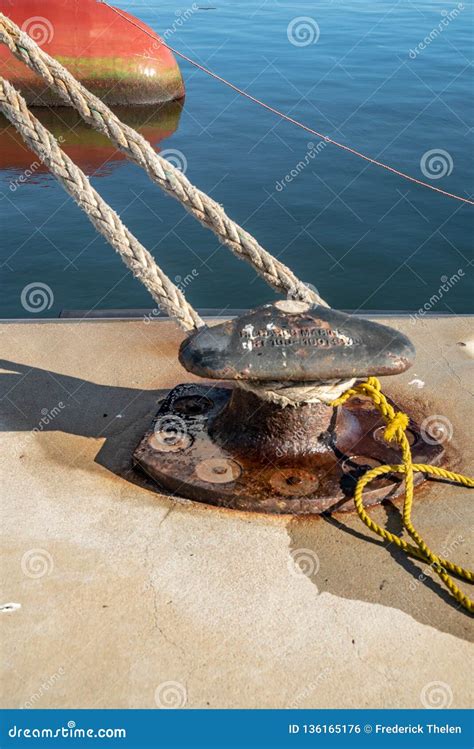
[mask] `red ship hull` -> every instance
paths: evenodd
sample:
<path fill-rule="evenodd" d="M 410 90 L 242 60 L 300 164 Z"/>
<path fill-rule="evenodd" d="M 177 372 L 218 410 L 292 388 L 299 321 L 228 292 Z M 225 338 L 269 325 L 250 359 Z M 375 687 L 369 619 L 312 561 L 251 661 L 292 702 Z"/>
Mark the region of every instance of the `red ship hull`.
<path fill-rule="evenodd" d="M 0 0 L 0 10 L 34 39 L 42 49 L 60 62 L 84 85 L 108 104 L 151 104 L 183 98 L 184 86 L 179 67 L 173 54 L 163 44 L 159 36 L 143 23 L 125 12 L 120 11 L 140 27 L 138 28 L 117 14 L 110 8 L 95 0 Z M 0 45 L 0 73 L 20 89 L 30 105 L 59 105 L 64 103 L 47 85 L 42 79 L 13 57 L 5 45 Z"/>

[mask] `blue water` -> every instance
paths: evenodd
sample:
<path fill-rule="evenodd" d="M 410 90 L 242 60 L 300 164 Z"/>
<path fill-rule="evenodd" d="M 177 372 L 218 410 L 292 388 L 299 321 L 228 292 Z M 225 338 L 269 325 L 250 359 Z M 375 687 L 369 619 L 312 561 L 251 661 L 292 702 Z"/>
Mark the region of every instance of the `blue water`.
<path fill-rule="evenodd" d="M 465 196 L 473 193 L 473 134 L 472 75 L 469 69 L 473 31 L 472 3 L 464 3 L 459 13 L 420 51 L 419 44 L 457 4 L 422 0 L 414 2 L 304 2 L 199 0 L 203 9 L 192 12 L 178 28 L 176 18 L 192 3 L 117 0 L 116 4 L 140 17 L 159 32 L 175 27 L 170 43 L 252 93 L 322 132 L 443 189 Z M 405 181 L 332 146 L 325 146 L 289 183 L 284 180 L 319 140 L 265 111 L 183 62 L 187 94 L 178 129 L 158 146 L 162 149 L 176 149 L 186 156 L 188 178 L 226 207 L 226 211 L 307 282 L 312 283 L 333 306 L 347 309 L 412 310 L 420 307 L 438 291 L 445 278 L 458 274 L 458 280 L 430 308 L 435 312 L 464 312 L 472 310 L 471 244 L 474 208 Z M 132 308 L 154 306 L 149 296 L 50 175 L 36 174 L 13 192 L 10 182 L 18 176 L 13 166 L 1 173 L 2 269 L 1 317 L 35 316 L 21 305 L 21 291 L 32 282 L 48 284 L 55 300 L 41 315 L 56 316 L 63 309 Z M 136 166 L 122 162 L 98 170 L 92 182 L 173 279 L 193 275 L 186 290 L 194 306 L 220 308 L 253 306 L 275 297 L 249 266 L 239 261 L 175 202 L 162 194 Z M 288 23 L 300 16 L 309 16 L 312 30 L 319 29 L 318 42 L 299 47 L 288 40 Z M 441 150 L 441 166 L 447 173 L 437 180 L 423 175 L 420 164 L 424 153 Z"/>

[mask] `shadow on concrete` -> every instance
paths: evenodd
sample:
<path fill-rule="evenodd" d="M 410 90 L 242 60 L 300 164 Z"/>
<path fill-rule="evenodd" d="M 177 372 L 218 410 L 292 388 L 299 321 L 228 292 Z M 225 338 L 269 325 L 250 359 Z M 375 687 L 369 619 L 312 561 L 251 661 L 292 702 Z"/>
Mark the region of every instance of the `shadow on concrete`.
<path fill-rule="evenodd" d="M 28 438 L 38 432 L 57 432 L 105 440 L 94 461 L 116 475 L 139 486 L 156 491 L 156 486 L 140 471 L 133 468 L 131 455 L 150 425 L 160 402 L 168 390 L 147 390 L 103 385 L 51 371 L 24 365 L 0 359 L 0 368 L 8 371 L 0 373 L 0 431 L 11 432 L 25 432 Z M 25 450 L 28 449 L 29 439 L 25 439 Z M 160 489 L 160 493 L 168 493 Z M 70 459 L 65 456 L 65 462 Z"/>
<path fill-rule="evenodd" d="M 0 430 L 7 432 L 24 432 L 28 435 L 34 430 L 69 434 L 105 440 L 95 458 L 95 462 L 127 481 L 154 492 L 158 486 L 133 467 L 131 454 L 150 425 L 160 402 L 168 391 L 160 389 L 147 390 L 103 385 L 51 371 L 0 359 L 0 369 L 7 370 L 0 374 Z M 426 575 L 426 566 L 372 535 L 352 512 L 314 517 L 296 516 L 287 523 L 291 550 L 310 549 L 317 554 L 320 564 L 318 574 L 312 578 L 319 592 L 328 592 L 337 596 L 398 608 L 423 623 L 465 639 L 472 639 L 471 619 L 436 579 Z M 376 521 L 394 534 L 401 532 L 401 513 L 393 503 L 389 502 L 371 510 Z M 62 459 L 55 448 L 55 462 Z M 461 581 L 460 585 L 465 591 L 469 587 Z M 160 494 L 170 494 L 159 489 Z M 64 456 L 65 466 L 69 458 Z"/>
<path fill-rule="evenodd" d="M 388 544 L 367 529 L 354 513 L 339 513 L 335 515 L 326 514 L 316 518 L 296 517 L 289 522 L 287 529 L 290 539 L 290 551 L 304 548 L 313 551 L 318 557 L 320 566 L 318 572 L 310 578 L 317 588 L 319 593 L 326 592 L 348 599 L 365 601 L 399 609 L 422 623 L 470 641 L 474 638 L 469 614 L 450 594 L 435 574 L 427 570 L 427 565 L 409 556 L 392 544 Z M 371 514 L 379 525 L 397 536 L 402 532 L 402 517 L 399 509 L 392 501 L 386 501 L 381 506 L 371 509 Z M 454 578 L 460 588 L 469 594 L 469 585 L 464 581 Z"/>

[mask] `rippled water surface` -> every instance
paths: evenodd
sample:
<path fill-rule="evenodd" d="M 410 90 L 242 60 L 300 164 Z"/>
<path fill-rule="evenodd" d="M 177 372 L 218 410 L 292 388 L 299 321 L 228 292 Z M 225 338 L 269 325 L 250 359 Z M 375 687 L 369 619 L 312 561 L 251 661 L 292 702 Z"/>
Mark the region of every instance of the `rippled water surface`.
<path fill-rule="evenodd" d="M 173 105 L 153 114 L 142 131 L 159 150 L 174 150 L 191 180 L 225 206 L 226 211 L 306 281 L 315 285 L 331 304 L 344 309 L 415 310 L 426 304 L 433 311 L 471 312 L 470 250 L 474 208 L 405 181 L 315 138 L 257 106 L 183 62 L 187 93 L 183 108 Z M 466 196 L 473 193 L 472 124 L 472 3 L 450 5 L 443 2 L 297 2 L 220 0 L 192 3 L 119 1 L 115 4 L 137 15 L 162 34 L 167 28 L 169 43 L 260 98 L 326 134 L 447 191 Z M 31 283 L 43 283 L 52 291 L 51 306 L 39 314 L 55 317 L 63 309 L 143 308 L 153 305 L 147 293 L 50 175 L 37 168 L 24 183 L 17 180 L 33 160 L 2 121 L 0 144 L 2 294 L 0 316 L 34 316 L 21 302 L 23 289 Z M 60 117 L 42 112 L 46 124 L 76 147 L 76 155 L 98 189 L 172 277 L 184 284 L 194 306 L 220 308 L 253 306 L 274 296 L 250 267 L 236 259 L 174 201 L 164 196 L 137 167 L 119 159 L 72 114 L 62 110 Z M 122 113 L 134 124 L 144 124 L 139 111 Z"/>

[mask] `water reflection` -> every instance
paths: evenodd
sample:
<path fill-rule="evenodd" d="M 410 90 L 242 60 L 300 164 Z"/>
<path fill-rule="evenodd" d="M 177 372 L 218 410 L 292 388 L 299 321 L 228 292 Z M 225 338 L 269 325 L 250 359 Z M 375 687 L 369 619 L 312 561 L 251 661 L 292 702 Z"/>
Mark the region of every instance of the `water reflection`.
<path fill-rule="evenodd" d="M 75 110 L 68 107 L 36 107 L 32 111 L 41 122 L 60 142 L 62 148 L 87 175 L 102 176 L 109 174 L 125 157 L 107 138 L 86 124 Z M 7 172 L 12 186 L 26 182 L 48 182 L 43 178 L 50 172 L 29 150 L 16 130 L 3 115 L 0 115 L 0 171 Z M 112 108 L 115 113 L 123 122 L 137 130 L 155 147 L 178 129 L 184 100 L 162 103 L 158 105 L 134 107 L 117 106 Z"/>

